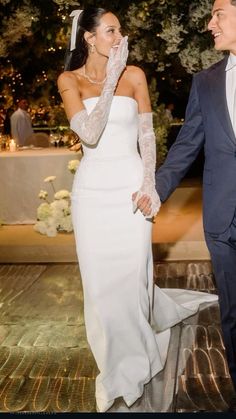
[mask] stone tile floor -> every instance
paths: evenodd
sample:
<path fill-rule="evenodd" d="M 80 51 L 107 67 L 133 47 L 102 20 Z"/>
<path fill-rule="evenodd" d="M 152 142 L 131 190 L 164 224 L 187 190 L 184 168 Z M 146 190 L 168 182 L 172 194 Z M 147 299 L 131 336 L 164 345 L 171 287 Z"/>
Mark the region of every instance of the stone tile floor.
<path fill-rule="evenodd" d="M 0 264 L 0 412 L 96 412 L 94 393 L 95 378 L 98 372 L 86 340 L 83 313 L 83 295 L 79 270 L 77 263 L 54 264 Z M 204 305 L 198 314 L 172 328 L 171 339 L 166 366 L 145 388 L 144 394 L 129 410 L 121 399 L 117 399 L 109 412 L 222 412 L 226 410 L 233 390 L 225 359 L 224 347 L 221 336 L 218 303 Z M 185 261 L 181 262 L 155 263 L 154 280 L 161 287 L 185 288 L 216 293 L 210 261 Z"/>

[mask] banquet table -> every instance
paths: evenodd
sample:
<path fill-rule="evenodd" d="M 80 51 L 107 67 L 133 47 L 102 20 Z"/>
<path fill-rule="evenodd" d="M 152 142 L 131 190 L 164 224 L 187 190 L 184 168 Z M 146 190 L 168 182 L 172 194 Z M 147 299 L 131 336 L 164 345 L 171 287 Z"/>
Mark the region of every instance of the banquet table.
<path fill-rule="evenodd" d="M 5 224 L 34 224 L 37 218 L 37 208 L 43 201 L 38 197 L 40 190 L 46 190 L 48 193 L 48 199 L 51 203 L 54 194 L 52 186 L 49 182 L 44 182 L 44 179 L 50 176 L 57 176 L 53 183 L 56 191 L 63 189 L 71 191 L 73 179 L 74 175 L 69 170 L 67 166 L 70 160 L 80 159 L 81 154 L 77 153 L 66 148 L 44 148 L 30 147 L 13 152 L 7 151 L 0 151 L 0 220 Z"/>

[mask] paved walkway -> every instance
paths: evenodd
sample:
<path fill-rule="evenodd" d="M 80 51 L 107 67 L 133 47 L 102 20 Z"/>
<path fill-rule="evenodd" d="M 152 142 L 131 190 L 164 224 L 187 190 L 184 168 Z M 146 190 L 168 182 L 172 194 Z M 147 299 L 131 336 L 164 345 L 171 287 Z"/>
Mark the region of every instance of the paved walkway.
<path fill-rule="evenodd" d="M 0 264 L 0 302 L 1 306 L 0 323 L 0 412 L 95 412 L 94 383 L 98 371 L 86 340 L 83 313 L 83 295 L 79 270 L 76 263 L 54 264 Z M 172 412 L 225 411 L 233 390 L 227 369 L 219 322 L 218 304 L 203 305 L 201 311 L 173 328 L 167 361 L 165 369 L 146 385 L 143 395 L 129 410 L 121 399 L 117 399 L 110 412 Z M 155 281 L 162 287 L 177 287 L 216 293 L 210 262 L 206 261 L 155 263 Z"/>

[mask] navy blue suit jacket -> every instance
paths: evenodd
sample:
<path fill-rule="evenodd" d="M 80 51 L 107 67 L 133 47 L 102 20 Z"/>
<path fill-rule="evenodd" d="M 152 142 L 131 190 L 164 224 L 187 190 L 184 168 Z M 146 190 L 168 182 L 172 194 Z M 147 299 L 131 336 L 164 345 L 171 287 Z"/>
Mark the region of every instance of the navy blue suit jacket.
<path fill-rule="evenodd" d="M 165 161 L 156 174 L 156 188 L 163 203 L 178 185 L 197 156 L 200 150 L 204 145 L 205 160 L 203 178 L 203 219 L 205 232 L 218 234 L 224 232 L 231 223 L 234 216 L 236 205 L 236 140 L 228 110 L 226 98 L 226 74 L 225 70 L 228 56 L 219 62 L 193 76 L 192 86 L 186 111 L 185 120 L 176 140 L 169 151 Z"/>

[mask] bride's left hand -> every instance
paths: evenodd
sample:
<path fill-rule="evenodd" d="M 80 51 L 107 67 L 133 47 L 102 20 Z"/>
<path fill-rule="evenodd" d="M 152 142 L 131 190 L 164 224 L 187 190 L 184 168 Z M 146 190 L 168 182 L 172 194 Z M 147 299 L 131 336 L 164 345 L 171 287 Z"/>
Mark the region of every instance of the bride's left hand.
<path fill-rule="evenodd" d="M 148 216 L 151 215 L 152 204 L 151 199 L 149 196 L 145 195 L 145 194 L 140 197 L 138 196 L 139 192 L 135 192 L 132 196 L 133 206 L 133 210 L 134 212 L 138 209 L 142 212 L 144 216 Z"/>

